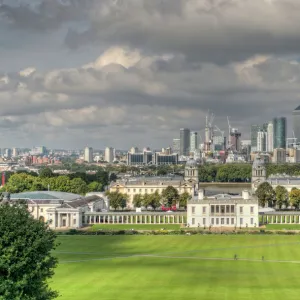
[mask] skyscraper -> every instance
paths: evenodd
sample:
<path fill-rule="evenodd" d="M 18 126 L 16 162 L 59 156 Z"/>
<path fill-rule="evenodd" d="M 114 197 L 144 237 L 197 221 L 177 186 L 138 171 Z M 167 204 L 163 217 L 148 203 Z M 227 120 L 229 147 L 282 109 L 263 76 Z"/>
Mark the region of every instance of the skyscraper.
<path fill-rule="evenodd" d="M 254 124 L 255 125 L 251 125 L 251 151 L 253 152 L 257 151 L 257 138 L 258 134 L 257 136 L 258 131 L 260 131 L 261 127 L 260 125 Z"/>
<path fill-rule="evenodd" d="M 106 147 L 105 152 L 105 161 L 109 163 L 112 163 L 114 160 L 114 148 L 110 147 Z"/>
<path fill-rule="evenodd" d="M 267 134 L 266 132 L 261 130 L 262 131 L 258 131 L 257 136 L 257 151 L 260 152 L 265 152 L 266 150 L 266 146 L 267 142 L 266 144 L 267 138 L 266 140 Z"/>
<path fill-rule="evenodd" d="M 198 136 L 197 132 L 191 132 L 190 137 L 190 152 L 194 152 L 197 149 L 198 145 Z"/>
<path fill-rule="evenodd" d="M 181 128 L 180 131 L 180 155 L 188 156 L 189 155 L 190 145 L 190 129 L 185 128 Z"/>
<path fill-rule="evenodd" d="M 286 118 L 284 117 L 278 117 L 280 118 L 275 118 L 273 119 L 274 137 L 274 149 L 277 148 L 286 148 Z"/>
<path fill-rule="evenodd" d="M 180 139 L 173 139 L 173 148 L 172 146 L 173 153 L 179 154 L 180 152 Z"/>
<path fill-rule="evenodd" d="M 298 106 L 293 112 L 293 132 L 295 136 L 296 139 L 297 137 L 297 143 L 300 143 L 300 106 Z"/>
<path fill-rule="evenodd" d="M 84 151 L 84 161 L 88 162 L 89 163 L 93 161 L 93 148 L 89 147 L 86 147 Z"/>
<path fill-rule="evenodd" d="M 266 151 L 269 152 L 273 152 L 274 146 L 274 129 L 273 122 L 269 122 L 268 124 L 267 133 L 267 147 Z"/>

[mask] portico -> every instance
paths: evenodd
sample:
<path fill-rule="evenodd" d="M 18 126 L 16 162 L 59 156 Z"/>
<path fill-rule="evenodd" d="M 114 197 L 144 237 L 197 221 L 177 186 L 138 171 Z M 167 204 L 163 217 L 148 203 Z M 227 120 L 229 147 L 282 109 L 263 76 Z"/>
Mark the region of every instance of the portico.
<path fill-rule="evenodd" d="M 299 211 L 295 212 L 289 211 L 291 212 L 285 211 L 281 211 L 283 212 L 278 211 L 276 212 L 265 212 L 260 214 L 261 218 L 261 223 L 264 224 L 300 224 L 300 213 Z"/>

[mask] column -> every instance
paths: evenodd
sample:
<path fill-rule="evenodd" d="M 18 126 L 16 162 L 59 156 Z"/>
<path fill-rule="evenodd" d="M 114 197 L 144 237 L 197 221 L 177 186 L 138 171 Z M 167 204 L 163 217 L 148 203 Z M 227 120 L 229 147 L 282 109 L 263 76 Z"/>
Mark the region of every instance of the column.
<path fill-rule="evenodd" d="M 57 214 L 58 218 L 58 222 L 57 227 L 60 228 L 61 226 L 61 214 L 59 213 Z"/>

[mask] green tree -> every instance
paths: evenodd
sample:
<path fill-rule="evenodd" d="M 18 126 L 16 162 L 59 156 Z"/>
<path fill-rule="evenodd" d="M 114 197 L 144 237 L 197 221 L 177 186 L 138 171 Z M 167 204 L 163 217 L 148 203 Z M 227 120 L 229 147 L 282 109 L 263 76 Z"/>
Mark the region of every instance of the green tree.
<path fill-rule="evenodd" d="M 259 204 L 263 207 L 265 207 L 266 204 L 269 204 L 270 207 L 274 206 L 275 199 L 276 197 L 275 192 L 271 185 L 267 182 L 262 182 L 258 187 L 255 193 L 258 198 L 259 202 Z"/>
<path fill-rule="evenodd" d="M 116 210 L 116 209 L 120 207 L 123 209 L 125 208 L 127 204 L 128 196 L 127 194 L 123 194 L 117 191 L 115 192 L 111 192 L 107 191 L 106 194 L 109 200 L 110 206 Z"/>
<path fill-rule="evenodd" d="M 39 177 L 42 178 L 49 178 L 54 176 L 54 175 L 51 169 L 46 167 L 44 169 L 43 167 L 39 173 Z"/>
<path fill-rule="evenodd" d="M 120 205 L 119 205 L 122 209 L 123 210 L 127 207 L 127 203 L 129 196 L 126 194 L 122 194 L 121 193 L 120 198 L 119 202 L 120 200 Z"/>
<path fill-rule="evenodd" d="M 133 198 L 133 204 L 135 207 L 140 208 L 143 204 L 143 196 L 140 194 L 135 194 Z"/>
<path fill-rule="evenodd" d="M 69 192 L 77 194 L 81 194 L 82 195 L 86 194 L 87 190 L 88 190 L 86 182 L 80 178 L 75 178 L 70 181 L 70 189 L 67 191 Z"/>
<path fill-rule="evenodd" d="M 6 185 L 5 184 L 5 189 L 7 192 L 14 193 L 18 193 L 26 191 L 31 191 L 34 183 L 37 179 L 37 177 L 32 176 L 25 173 L 17 173 L 12 175 L 11 175 Z"/>
<path fill-rule="evenodd" d="M 161 196 L 158 191 L 157 189 L 155 192 L 149 195 L 148 207 L 149 206 L 151 206 L 153 210 L 157 210 L 155 209 L 161 206 Z"/>
<path fill-rule="evenodd" d="M 179 197 L 179 205 L 180 207 L 184 207 L 186 210 L 187 206 L 188 201 L 193 197 L 187 192 L 182 193 Z"/>
<path fill-rule="evenodd" d="M 293 207 L 295 207 L 295 209 L 299 209 L 300 205 L 300 190 L 295 188 L 293 188 L 289 194 L 290 202 Z"/>
<path fill-rule="evenodd" d="M 115 173 L 111 173 L 109 179 L 110 182 L 115 182 L 117 179 L 117 175 Z"/>
<path fill-rule="evenodd" d="M 102 191 L 102 184 L 95 181 L 94 181 L 90 183 L 89 183 L 87 187 L 88 192 L 98 192 Z"/>
<path fill-rule="evenodd" d="M 162 191 L 162 195 L 163 201 L 165 205 L 170 206 L 176 203 L 179 199 L 179 194 L 177 190 L 177 189 L 172 186 L 168 186 L 167 188 Z"/>
<path fill-rule="evenodd" d="M 47 227 L 47 225 L 34 219 L 30 214 L 26 206 L 20 204 L 16 205 L 1 204 L 0 210 L 0 299 L 6 300 L 30 300 L 35 299 L 46 300 L 55 299 L 59 294 L 48 287 L 48 280 L 53 276 L 55 268 L 57 264 L 57 259 L 52 256 L 52 250 L 56 248 L 55 233 Z"/>
<path fill-rule="evenodd" d="M 281 210 L 282 205 L 285 205 L 287 207 L 289 203 L 289 194 L 286 188 L 280 185 L 275 188 L 276 200 L 276 204 Z"/>

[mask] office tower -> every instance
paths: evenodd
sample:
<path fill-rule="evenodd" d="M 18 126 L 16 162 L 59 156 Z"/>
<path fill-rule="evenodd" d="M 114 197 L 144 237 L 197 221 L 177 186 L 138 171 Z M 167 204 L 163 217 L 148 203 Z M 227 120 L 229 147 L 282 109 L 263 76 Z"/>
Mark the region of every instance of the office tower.
<path fill-rule="evenodd" d="M 190 137 L 190 152 L 194 152 L 197 148 L 198 142 L 198 136 L 197 132 L 191 132 Z"/>
<path fill-rule="evenodd" d="M 104 160 L 109 163 L 112 163 L 114 160 L 114 148 L 110 147 L 106 147 L 105 152 L 105 158 Z"/>
<path fill-rule="evenodd" d="M 175 153 L 179 154 L 180 152 L 180 139 L 173 139 L 173 149 L 172 147 L 173 153 Z"/>
<path fill-rule="evenodd" d="M 238 130 L 238 129 L 235 128 L 231 128 L 230 133 L 230 141 L 231 149 L 234 151 L 240 151 L 240 144 L 241 134 Z"/>
<path fill-rule="evenodd" d="M 253 152 L 257 151 L 257 134 L 259 130 L 260 132 L 261 127 L 260 125 L 254 124 L 255 125 L 251 125 L 251 151 Z"/>
<path fill-rule="evenodd" d="M 273 152 L 274 146 L 273 148 L 274 144 L 274 129 L 273 122 L 269 122 L 268 124 L 267 131 L 267 147 L 266 151 L 269 152 Z"/>
<path fill-rule="evenodd" d="M 286 148 L 286 118 L 284 117 L 280 117 L 278 118 L 274 118 L 273 121 L 273 130 L 274 134 L 273 139 L 274 137 L 274 143 L 273 145 L 274 149 L 277 148 Z"/>
<path fill-rule="evenodd" d="M 257 136 L 257 151 L 260 152 L 265 152 L 266 150 L 267 133 L 261 130 L 262 131 L 258 131 Z"/>
<path fill-rule="evenodd" d="M 17 157 L 19 155 L 19 151 L 18 148 L 13 148 L 12 151 L 12 155 L 13 157 Z"/>
<path fill-rule="evenodd" d="M 300 143 L 300 106 L 298 106 L 293 112 L 293 132 L 294 136 L 297 140 L 294 142 L 299 143 Z"/>
<path fill-rule="evenodd" d="M 180 131 L 180 155 L 187 156 L 189 155 L 190 145 L 190 129 L 185 128 L 181 128 Z"/>
<path fill-rule="evenodd" d="M 89 162 L 87 163 L 93 162 L 93 148 L 89 147 L 86 147 L 84 151 L 84 161 Z"/>
<path fill-rule="evenodd" d="M 8 149 L 5 149 L 5 154 L 3 155 L 7 158 L 11 158 L 12 154 L 12 150 L 10 148 L 6 148 Z"/>
<path fill-rule="evenodd" d="M 127 164 L 130 165 L 147 165 L 152 163 L 153 157 L 153 153 L 150 151 L 145 151 L 141 153 L 134 153 L 128 152 L 127 157 Z"/>
<path fill-rule="evenodd" d="M 133 147 L 130 149 L 130 153 L 133 154 L 140 152 L 139 151 L 138 147 Z"/>

